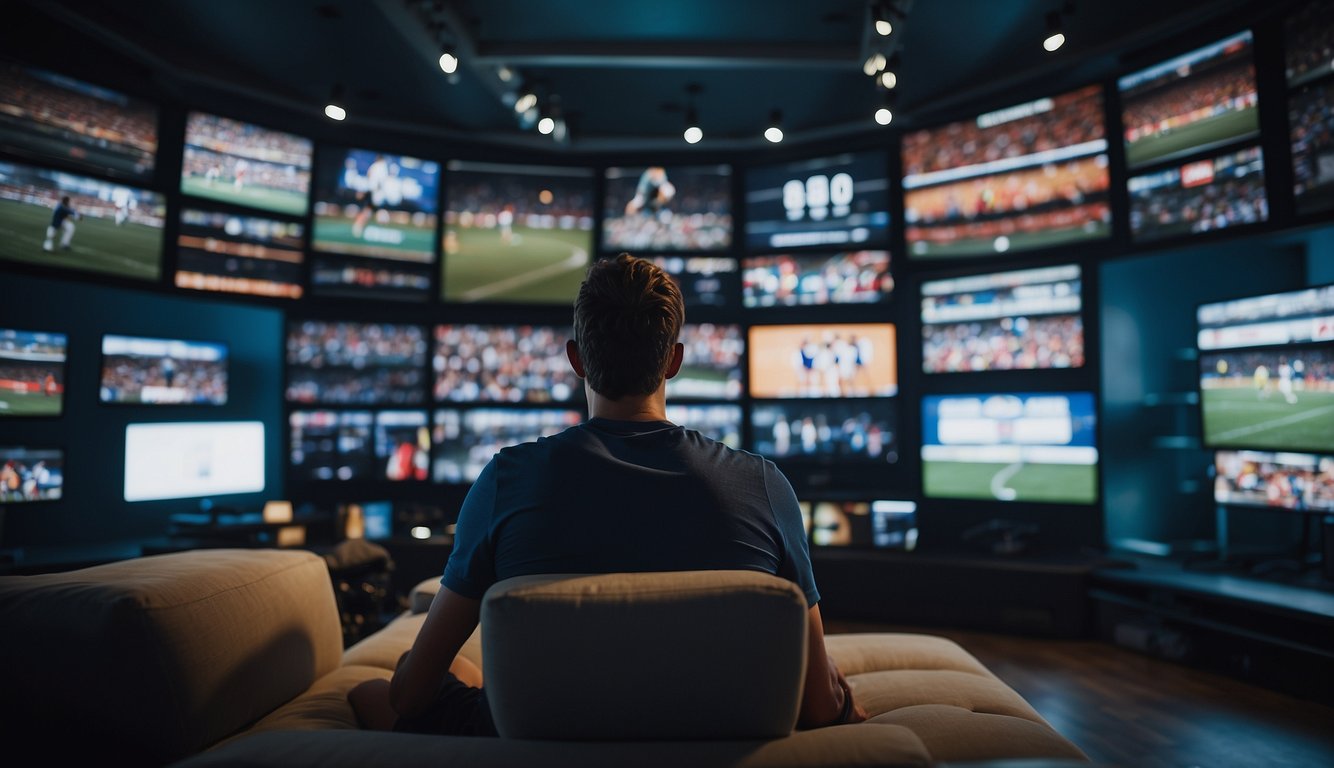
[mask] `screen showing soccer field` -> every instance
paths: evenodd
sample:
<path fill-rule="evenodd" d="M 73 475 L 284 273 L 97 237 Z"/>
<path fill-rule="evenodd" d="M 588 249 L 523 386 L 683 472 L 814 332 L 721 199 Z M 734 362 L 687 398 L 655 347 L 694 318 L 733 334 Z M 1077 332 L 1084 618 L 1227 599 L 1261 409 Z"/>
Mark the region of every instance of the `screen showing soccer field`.
<path fill-rule="evenodd" d="M 1334 58 L 1330 42 L 1334 37 L 1334 7 L 1322 0 L 1316 0 L 1298 8 L 1285 21 L 1285 45 L 1290 139 L 1297 212 L 1304 214 L 1334 209 Z"/>
<path fill-rule="evenodd" d="M 688 398 L 736 400 L 740 398 L 742 391 L 742 360 L 745 350 L 745 335 L 738 324 L 688 324 L 682 327 L 680 340 L 684 348 L 682 365 L 678 374 L 667 381 L 666 395 L 669 399 Z"/>
<path fill-rule="evenodd" d="M 1050 247 L 1108 237 L 1111 231 L 1110 181 L 1105 130 L 1103 92 L 1100 86 L 1089 86 L 1079 90 L 986 113 L 976 118 L 904 135 L 902 145 L 905 233 L 910 258 L 975 257 Z"/>
<path fill-rule="evenodd" d="M 1258 91 L 1256 85 L 1252 32 L 1248 30 L 1118 79 L 1126 160 L 1129 168 L 1140 168 L 1259 135 Z"/>
<path fill-rule="evenodd" d="M 897 419 L 892 400 L 863 400 L 859 401 L 819 401 L 752 404 L 750 414 L 754 451 L 772 459 L 790 461 L 881 463 L 897 463 Z"/>
<path fill-rule="evenodd" d="M 1299 453 L 1247 451 L 1218 451 L 1215 458 L 1214 489 L 1215 502 L 1223 505 L 1257 507 L 1279 507 L 1293 510 L 1325 513 L 1334 512 L 1334 457 Z"/>
<path fill-rule="evenodd" d="M 233 422 L 203 422 L 139 423 L 126 425 L 124 481 L 124 501 L 129 502 L 191 498 L 265 491 L 265 426 L 259 421 L 237 421 Z"/>
<path fill-rule="evenodd" d="M 740 291 L 737 259 L 717 256 L 690 256 L 672 255 L 650 257 L 654 264 L 667 272 L 681 291 L 687 309 L 701 307 L 725 309 L 735 306 Z"/>
<path fill-rule="evenodd" d="M 157 193 L 52 170 L 39 169 L 0 161 L 0 229 L 7 234 L 0 242 L 0 258 L 52 268 L 95 272 L 138 280 L 157 281 L 161 271 L 162 233 L 165 217 L 165 198 Z"/>
<path fill-rule="evenodd" d="M 294 411 L 289 414 L 289 470 L 296 479 L 313 482 L 363 480 L 371 478 L 375 462 L 374 445 L 374 414 L 369 411 Z"/>
<path fill-rule="evenodd" d="M 101 175 L 147 183 L 153 179 L 158 141 L 158 109 L 147 101 L 47 70 L 4 61 L 0 66 L 0 150 L 44 164 L 51 163 Z"/>
<path fill-rule="evenodd" d="M 889 301 L 895 285 L 890 268 L 890 252 L 881 250 L 844 252 L 832 254 L 778 254 L 748 257 L 743 260 L 742 288 L 744 306 L 748 308 L 874 303 Z"/>
<path fill-rule="evenodd" d="M 605 187 L 602 248 L 608 251 L 628 251 L 637 255 L 647 252 L 680 251 L 684 252 L 724 250 L 730 247 L 732 239 L 731 170 L 728 165 L 695 167 L 659 166 L 625 168 L 613 167 L 605 170 Z"/>
<path fill-rule="evenodd" d="M 0 418 L 33 416 L 42 417 L 59 416 L 63 408 L 67 346 L 67 335 L 59 333 L 0 328 Z"/>
<path fill-rule="evenodd" d="M 304 229 L 302 224 L 265 218 L 185 208 L 181 212 L 178 240 L 178 261 L 174 284 L 181 288 L 276 298 L 299 299 L 303 293 Z"/>
<path fill-rule="evenodd" d="M 926 395 L 922 401 L 922 452 L 923 490 L 928 497 L 1004 501 L 1088 504 L 1096 502 L 1098 493 L 1095 402 L 1091 392 L 1067 393 L 1007 393 L 964 395 Z"/>
<path fill-rule="evenodd" d="M 222 343 L 109 335 L 102 338 L 102 371 L 99 391 L 101 402 L 110 403 L 172 405 L 225 405 L 228 398 L 228 346 Z"/>
<path fill-rule="evenodd" d="M 427 413 L 423 411 L 382 411 L 375 415 L 375 453 L 380 466 L 377 479 L 393 481 L 427 481 L 430 471 L 430 432 Z"/>
<path fill-rule="evenodd" d="M 434 415 L 433 438 L 436 447 L 431 478 L 436 482 L 457 484 L 474 482 L 488 462 L 503 448 L 534 441 L 563 431 L 582 422 L 584 414 L 579 410 L 544 408 L 479 408 L 463 410 L 450 408 L 437 410 Z"/>
<path fill-rule="evenodd" d="M 809 501 L 811 509 L 811 545 L 818 547 L 835 547 L 857 549 L 883 549 L 911 551 L 916 547 L 918 535 L 915 502 L 883 499 L 870 501 Z"/>
<path fill-rule="evenodd" d="M 435 263 L 435 244 L 439 189 L 439 165 L 433 161 L 363 149 L 322 148 L 316 179 L 313 225 L 313 248 L 325 252 L 430 265 Z"/>
<path fill-rule="evenodd" d="M 583 400 L 583 385 L 572 369 L 566 354 L 566 341 L 572 337 L 572 329 L 568 327 L 521 325 L 439 325 L 434 328 L 435 344 L 432 365 L 434 373 L 434 397 L 437 402 L 471 403 L 476 402 L 517 402 L 538 403 Z"/>
<path fill-rule="evenodd" d="M 892 396 L 897 393 L 896 346 L 895 325 L 886 323 L 867 324 L 835 324 L 751 326 L 749 340 L 749 378 L 751 396 L 758 398 L 827 398 Z"/>
<path fill-rule="evenodd" d="M 425 400 L 428 343 L 422 326 L 403 324 L 343 322 L 315 320 L 289 322 L 286 343 L 287 382 L 286 397 L 287 402 L 310 404 L 393 405 L 422 404 Z"/>
<path fill-rule="evenodd" d="M 887 244 L 889 228 L 888 152 L 873 150 L 798 161 L 749 169 L 745 174 L 746 228 L 746 247 L 755 250 L 782 250 L 808 247 L 841 248 Z"/>
<path fill-rule="evenodd" d="M 928 374 L 1004 370 L 1026 370 L 1082 367 L 1086 361 L 1081 309 L 1082 283 L 1079 265 L 1058 266 L 965 276 L 924 282 L 921 287 L 921 314 L 923 341 L 923 371 Z"/>
<path fill-rule="evenodd" d="M 667 420 L 673 423 L 698 432 L 704 436 L 722 443 L 732 448 L 741 448 L 742 410 L 739 405 L 706 404 L 668 404 L 667 409 Z"/>
<path fill-rule="evenodd" d="M 454 303 L 493 302 L 571 305 L 577 293 L 593 253 L 594 175 L 588 168 L 521 166 L 452 161 L 447 165 L 443 279 L 443 298 Z"/>
<path fill-rule="evenodd" d="M 59 449 L 11 446 L 0 448 L 0 506 L 61 499 L 63 490 L 63 474 L 64 452 Z"/>
<path fill-rule="evenodd" d="M 1135 240 L 1143 242 L 1184 235 L 1201 233 L 1264 222 L 1268 219 L 1268 201 L 1266 196 L 1263 155 L 1258 146 L 1130 178 L 1128 182 L 1131 230 Z"/>
<path fill-rule="evenodd" d="M 300 217 L 307 212 L 311 177 L 312 141 L 299 136 L 220 116 L 192 111 L 187 118 L 181 178 L 181 192 L 192 196 Z"/>

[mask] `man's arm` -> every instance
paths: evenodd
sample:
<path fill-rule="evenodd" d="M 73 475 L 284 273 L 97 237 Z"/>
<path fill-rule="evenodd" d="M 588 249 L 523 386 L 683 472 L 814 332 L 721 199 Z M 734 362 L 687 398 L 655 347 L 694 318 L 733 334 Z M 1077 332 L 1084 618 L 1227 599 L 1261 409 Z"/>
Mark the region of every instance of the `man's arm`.
<path fill-rule="evenodd" d="M 459 650 L 475 630 L 479 621 L 481 601 L 461 596 L 443 585 L 434 598 L 424 623 L 411 649 L 398 665 L 390 684 L 390 703 L 399 716 L 412 717 L 423 713 L 434 700 L 446 673 Z"/>
<path fill-rule="evenodd" d="M 863 708 L 852 699 L 852 691 L 843 675 L 826 652 L 823 627 L 819 606 L 815 605 L 808 610 L 808 661 L 804 687 L 798 722 L 798 728 L 806 729 L 846 723 L 857 723 L 868 718 Z"/>

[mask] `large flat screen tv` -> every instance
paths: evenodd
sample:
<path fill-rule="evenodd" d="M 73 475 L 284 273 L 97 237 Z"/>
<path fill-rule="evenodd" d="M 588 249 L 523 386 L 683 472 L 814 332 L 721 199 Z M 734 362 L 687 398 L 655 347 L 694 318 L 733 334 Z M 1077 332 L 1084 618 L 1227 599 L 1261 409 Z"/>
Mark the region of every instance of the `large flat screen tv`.
<path fill-rule="evenodd" d="M 807 247 L 840 248 L 887 244 L 889 227 L 888 153 L 883 150 L 871 150 L 751 168 L 745 173 L 746 227 L 746 246 L 753 250 L 782 250 Z"/>
<path fill-rule="evenodd" d="M 171 405 L 225 405 L 228 399 L 228 344 L 211 342 L 122 336 L 107 334 L 102 338 L 102 372 L 99 392 L 101 401 L 107 403 Z"/>
<path fill-rule="evenodd" d="M 302 137 L 229 118 L 200 112 L 191 112 L 187 117 L 180 191 L 192 196 L 255 208 L 273 213 L 302 216 L 307 212 L 311 177 L 312 142 Z"/>
<path fill-rule="evenodd" d="M 424 403 L 425 398 L 428 345 L 424 329 L 420 325 L 325 321 L 312 319 L 289 322 L 286 345 L 287 381 L 286 398 L 288 402 L 307 404 L 405 405 Z"/>
<path fill-rule="evenodd" d="M 1288 113 L 1294 189 L 1298 214 L 1308 214 L 1334 209 L 1334 57 L 1330 42 L 1334 32 L 1334 7 L 1324 0 L 1315 0 L 1297 8 L 1285 21 L 1284 25 Z"/>
<path fill-rule="evenodd" d="M 895 325 L 887 323 L 862 323 L 858 324 L 824 324 L 751 326 L 749 330 L 749 376 L 751 396 L 757 398 L 798 398 L 887 397 L 898 392 Z"/>
<path fill-rule="evenodd" d="M 666 395 L 669 399 L 692 398 L 737 400 L 742 395 L 742 361 L 745 350 L 745 337 L 740 326 L 735 324 L 687 323 L 682 328 L 680 340 L 684 348 L 682 365 L 677 375 L 667 381 Z"/>
<path fill-rule="evenodd" d="M 374 414 L 369 411 L 310 411 L 300 410 L 289 413 L 289 465 L 294 476 L 300 480 L 313 482 L 367 480 L 372 476 L 375 462 L 374 445 Z"/>
<path fill-rule="evenodd" d="M 1129 179 L 1131 236 L 1137 241 L 1143 242 L 1191 234 L 1196 234 L 1261 223 L 1269 219 L 1262 150 L 1257 146 L 1193 161 Z"/>
<path fill-rule="evenodd" d="M 880 549 L 910 551 L 915 549 L 918 537 L 916 503 L 911 501 L 878 499 L 874 500 L 821 500 L 806 502 L 810 507 L 811 523 L 811 545 L 815 547 L 830 547 L 856 549 Z"/>
<path fill-rule="evenodd" d="M 673 255 L 650 257 L 653 262 L 668 273 L 681 290 L 687 309 L 699 307 L 727 309 L 735 306 L 740 294 L 737 259 L 729 257 L 703 255 L 687 256 Z"/>
<path fill-rule="evenodd" d="M 23 446 L 0 447 L 0 506 L 61 499 L 63 491 L 64 451 L 52 448 Z"/>
<path fill-rule="evenodd" d="M 1218 451 L 1215 458 L 1214 499 L 1220 505 L 1255 507 L 1278 507 L 1291 510 L 1324 513 L 1334 512 L 1334 457 L 1300 453 L 1243 451 Z"/>
<path fill-rule="evenodd" d="M 888 250 L 843 252 L 832 254 L 774 254 L 748 257 L 743 260 L 742 284 L 744 306 L 750 308 L 879 303 L 888 301 L 895 286 L 890 267 L 891 258 Z"/>
<path fill-rule="evenodd" d="M 375 415 L 375 453 L 379 464 L 378 479 L 394 482 L 427 480 L 430 468 L 430 433 L 427 413 L 423 411 L 381 411 Z"/>
<path fill-rule="evenodd" d="M 67 347 L 67 335 L 60 333 L 0 328 L 0 418 L 28 416 L 59 416 L 63 409 Z"/>
<path fill-rule="evenodd" d="M 613 167 L 605 171 L 602 250 L 610 252 L 628 251 L 637 255 L 653 252 L 686 252 L 726 250 L 732 243 L 731 172 L 729 165 L 687 167 L 683 166 Z"/>
<path fill-rule="evenodd" d="M 554 408 L 483 408 L 466 409 L 440 409 L 435 412 L 433 439 L 436 446 L 431 477 L 438 483 L 472 483 L 498 451 L 505 447 L 533 441 L 558 433 L 583 421 L 582 411 Z"/>
<path fill-rule="evenodd" d="M 756 402 L 751 405 L 750 417 L 753 450 L 776 461 L 834 463 L 894 463 L 898 461 L 896 401 L 885 399 L 862 400 Z"/>
<path fill-rule="evenodd" d="M 124 479 L 124 500 L 128 502 L 204 497 L 261 492 L 265 490 L 265 430 L 263 422 L 251 421 L 230 422 L 181 422 L 128 424 L 126 428 Z"/>
<path fill-rule="evenodd" d="M 570 327 L 523 325 L 467 325 L 436 325 L 433 364 L 434 376 L 434 396 L 437 402 L 469 403 L 476 402 L 521 402 L 532 403 L 569 402 L 583 399 L 583 385 L 571 367 L 566 354 L 566 341 L 573 335 Z"/>
<path fill-rule="evenodd" d="M 178 239 L 178 261 L 174 284 L 181 288 L 277 298 L 296 299 L 302 297 L 304 280 L 304 228 L 302 224 L 259 217 L 186 208 L 181 211 Z"/>

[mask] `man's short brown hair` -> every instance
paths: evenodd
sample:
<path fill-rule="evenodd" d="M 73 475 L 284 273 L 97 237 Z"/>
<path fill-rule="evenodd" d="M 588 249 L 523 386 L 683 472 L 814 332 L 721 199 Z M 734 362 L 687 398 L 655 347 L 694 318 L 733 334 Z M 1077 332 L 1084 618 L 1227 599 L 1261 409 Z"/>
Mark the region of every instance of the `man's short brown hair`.
<path fill-rule="evenodd" d="M 574 304 L 574 335 L 588 384 L 595 391 L 613 401 L 628 395 L 652 394 L 664 380 L 674 345 L 678 340 L 684 320 L 684 302 L 678 287 L 667 273 L 649 261 L 622 252 L 618 257 L 596 261 L 590 267 Z"/>

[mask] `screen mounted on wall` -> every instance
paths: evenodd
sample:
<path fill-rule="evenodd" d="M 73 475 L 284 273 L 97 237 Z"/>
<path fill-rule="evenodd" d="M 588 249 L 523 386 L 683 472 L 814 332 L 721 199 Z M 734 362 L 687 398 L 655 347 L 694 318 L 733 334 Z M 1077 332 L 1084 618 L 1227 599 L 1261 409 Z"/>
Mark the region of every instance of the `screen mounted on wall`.
<path fill-rule="evenodd" d="M 192 196 L 260 209 L 274 213 L 301 216 L 307 212 L 311 170 L 312 142 L 308 139 L 229 118 L 192 111 L 187 118 L 180 191 Z"/>
<path fill-rule="evenodd" d="M 0 418 L 31 416 L 59 416 L 63 410 L 67 349 L 67 335 L 60 333 L 0 328 Z"/>
<path fill-rule="evenodd" d="M 696 167 L 664 166 L 613 167 L 606 169 L 602 249 L 609 252 L 628 251 L 635 255 L 651 252 L 679 251 L 684 252 L 726 250 L 732 243 L 731 168 L 725 165 Z"/>
<path fill-rule="evenodd" d="M 181 288 L 277 298 L 298 299 L 303 294 L 304 228 L 301 224 L 259 217 L 185 208 L 181 212 L 178 240 L 178 261 L 175 283 Z"/>
<path fill-rule="evenodd" d="M 889 213 L 888 152 L 873 150 L 752 168 L 745 173 L 746 245 L 748 249 L 769 251 L 811 247 L 830 249 L 886 244 L 888 239 Z"/>
<path fill-rule="evenodd" d="M 102 339 L 102 372 L 99 392 L 101 401 L 107 403 L 170 405 L 225 405 L 228 398 L 228 345 L 221 343 L 168 339 L 132 337 L 107 334 Z"/>

